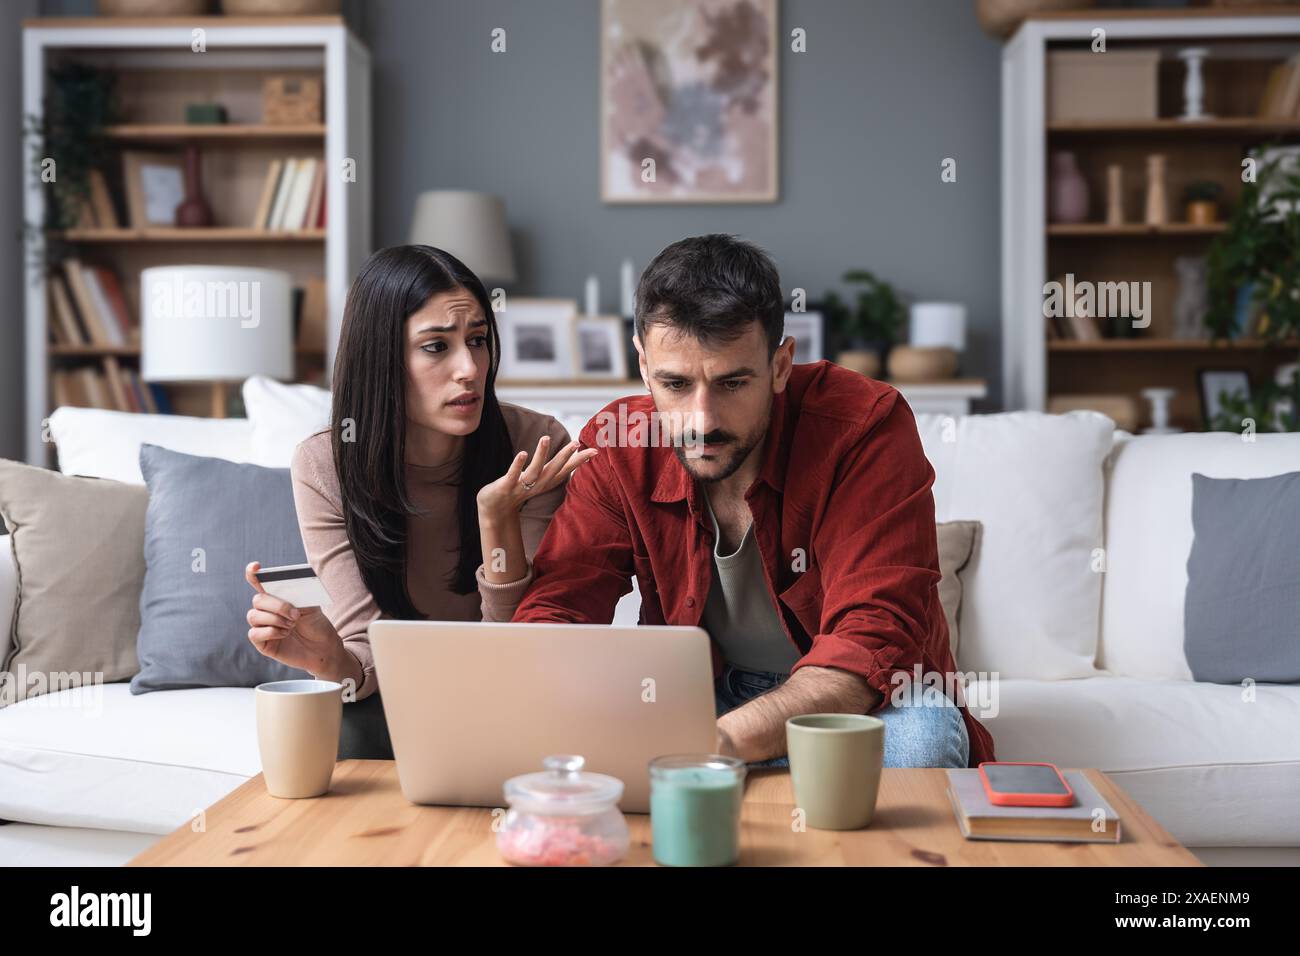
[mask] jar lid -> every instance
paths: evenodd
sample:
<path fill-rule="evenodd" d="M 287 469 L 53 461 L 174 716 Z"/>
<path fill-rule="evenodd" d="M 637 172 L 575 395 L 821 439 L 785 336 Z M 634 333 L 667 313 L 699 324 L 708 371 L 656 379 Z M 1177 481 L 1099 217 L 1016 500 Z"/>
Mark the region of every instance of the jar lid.
<path fill-rule="evenodd" d="M 585 761 L 581 755 L 550 755 L 543 760 L 545 771 L 516 776 L 507 780 L 504 786 L 505 799 L 511 806 L 539 813 L 555 815 L 599 811 L 617 803 L 623 794 L 624 784 L 617 778 L 602 774 L 582 771 Z"/>

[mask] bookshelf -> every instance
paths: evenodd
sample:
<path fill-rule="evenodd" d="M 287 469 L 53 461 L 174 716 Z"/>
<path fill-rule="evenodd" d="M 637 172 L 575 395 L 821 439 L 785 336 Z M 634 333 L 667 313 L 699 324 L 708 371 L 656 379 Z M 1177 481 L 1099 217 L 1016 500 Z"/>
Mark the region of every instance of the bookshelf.
<path fill-rule="evenodd" d="M 1148 387 L 1173 387 L 1172 425 L 1193 431 L 1203 428 L 1197 374 L 1208 367 L 1246 370 L 1255 386 L 1272 377 L 1278 366 L 1297 361 L 1298 343 L 1239 338 L 1228 342 L 1175 338 L 1176 258 L 1204 255 L 1222 233 L 1241 192 L 1240 162 L 1254 146 L 1300 143 L 1300 116 L 1260 116 L 1259 110 L 1272 70 L 1300 52 L 1300 4 L 1168 10 L 1102 10 L 1034 15 L 1009 39 L 1003 49 L 1002 209 L 1003 401 L 1007 409 L 1048 410 L 1053 395 L 1125 395 L 1137 402 L 1145 426 L 1149 409 L 1140 392 Z M 1158 51 L 1156 119 L 1054 120 L 1049 111 L 1054 52 L 1090 49 L 1094 29 L 1104 29 L 1108 51 Z M 1099 340 L 1049 338 L 1044 315 L 1044 284 L 1068 274 L 1095 282 L 1151 282 L 1150 326 Z M 1088 218 L 1080 223 L 1051 222 L 1052 157 L 1059 149 L 1073 152 L 1091 197 Z M 1184 65 L 1176 54 L 1186 47 L 1207 47 L 1204 76 L 1206 120 L 1182 121 Z M 1156 228 L 1142 222 L 1146 156 L 1166 156 L 1169 222 Z M 1182 190 L 1201 179 L 1222 186 L 1217 223 L 1186 222 Z M 1125 219 L 1123 225 L 1106 225 L 1107 166 L 1123 168 Z"/>
<path fill-rule="evenodd" d="M 108 227 L 83 223 L 59 231 L 28 228 L 25 246 L 25 454 L 31 464 L 50 464 L 50 449 L 43 441 L 45 419 L 54 406 L 53 384 L 62 372 L 113 367 L 130 376 L 139 370 L 139 275 L 145 267 L 192 264 L 274 267 L 289 273 L 295 286 L 316 290 L 313 314 L 323 313 L 323 340 L 295 347 L 295 380 L 326 384 L 349 282 L 371 250 L 370 54 L 339 17 L 243 18 L 214 16 L 193 18 L 68 18 L 27 20 L 23 28 L 23 108 L 25 116 L 41 116 L 54 69 L 71 61 L 114 72 L 122 115 L 103 131 L 111 159 L 103 172 L 118 220 Z M 200 150 L 203 194 L 213 212 L 213 225 L 188 229 L 169 225 L 131 226 L 121 155 L 134 150 L 181 155 L 188 146 Z M 70 257 L 116 276 L 125 304 L 122 341 L 72 340 L 63 331 L 46 265 Z M 324 218 L 295 229 L 254 228 L 272 161 L 290 157 L 314 158 L 322 171 L 340 171 L 338 175 L 320 175 Z M 261 105 L 264 78 L 287 73 L 319 80 L 322 96 L 321 123 L 268 123 Z M 161 385 L 168 406 L 177 414 L 222 415 L 231 384 L 215 382 Z M 30 226 L 45 226 L 49 186 L 40 182 L 29 141 L 24 144 L 24 220 Z M 185 106 L 192 103 L 219 103 L 226 108 L 227 123 L 206 125 L 185 123 Z M 192 49 L 195 29 L 203 30 L 204 51 Z M 144 408 L 139 390 L 127 409 Z"/>

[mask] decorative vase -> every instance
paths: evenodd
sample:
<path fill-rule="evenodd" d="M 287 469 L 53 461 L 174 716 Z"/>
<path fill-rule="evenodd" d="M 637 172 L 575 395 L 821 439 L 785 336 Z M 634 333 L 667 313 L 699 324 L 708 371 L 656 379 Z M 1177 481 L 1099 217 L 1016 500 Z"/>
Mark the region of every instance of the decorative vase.
<path fill-rule="evenodd" d="M 1202 256 L 1182 256 L 1173 260 L 1178 278 L 1178 289 L 1174 305 L 1174 339 L 1191 340 L 1203 338 L 1206 334 L 1204 321 L 1209 309 L 1208 299 L 1207 260 Z"/>
<path fill-rule="evenodd" d="M 839 353 L 836 361 L 840 366 L 857 372 L 868 378 L 877 378 L 881 370 L 881 363 L 879 353 L 866 349 L 849 349 Z"/>
<path fill-rule="evenodd" d="M 1217 204 L 1211 200 L 1194 200 L 1187 203 L 1186 208 L 1186 219 L 1189 224 L 1200 225 L 1210 225 L 1217 222 Z"/>
<path fill-rule="evenodd" d="M 1107 169 L 1107 207 L 1106 224 L 1110 226 L 1118 226 L 1124 224 L 1123 197 L 1123 170 L 1119 164 L 1110 164 Z"/>
<path fill-rule="evenodd" d="M 957 368 L 957 353 L 950 347 L 919 347 L 900 345 L 891 350 L 889 361 L 889 373 L 892 381 L 913 383 L 939 381 L 952 378 Z"/>
<path fill-rule="evenodd" d="M 1147 188 L 1145 208 L 1145 223 L 1150 226 L 1162 226 L 1168 223 L 1168 204 L 1166 191 L 1165 166 L 1165 156 L 1160 154 L 1152 154 L 1147 157 Z"/>
<path fill-rule="evenodd" d="M 1179 119 L 1185 121 L 1200 121 L 1213 118 L 1203 111 L 1204 86 L 1202 76 L 1202 65 L 1209 52 L 1208 48 L 1198 47 L 1181 50 L 1178 55 L 1186 65 L 1186 75 L 1184 85 L 1184 110 Z"/>
<path fill-rule="evenodd" d="M 203 197 L 201 178 L 201 154 L 196 146 L 188 146 L 185 155 L 185 197 L 177 207 L 175 213 L 175 222 L 178 227 L 193 228 L 210 227 L 213 223 L 212 210 Z"/>
<path fill-rule="evenodd" d="M 1059 151 L 1053 155 L 1052 166 L 1051 203 L 1051 221 L 1059 223 L 1079 223 L 1087 220 L 1089 201 L 1089 193 L 1087 185 L 1078 168 L 1075 155 L 1068 151 Z"/>

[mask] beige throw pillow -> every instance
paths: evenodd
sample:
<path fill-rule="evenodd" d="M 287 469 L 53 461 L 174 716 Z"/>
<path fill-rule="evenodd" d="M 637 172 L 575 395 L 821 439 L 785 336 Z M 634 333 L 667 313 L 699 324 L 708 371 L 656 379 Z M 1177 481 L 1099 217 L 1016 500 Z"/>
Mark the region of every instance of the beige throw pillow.
<path fill-rule="evenodd" d="M 937 530 L 940 570 L 942 576 L 939 586 L 939 593 L 948 627 L 951 653 L 955 662 L 958 658 L 960 613 L 963 595 L 963 585 L 959 574 L 969 563 L 975 552 L 982 523 L 975 521 L 954 521 L 938 523 Z"/>
<path fill-rule="evenodd" d="M 135 645 L 140 624 L 139 603 L 145 569 L 143 542 L 148 489 L 107 480 L 73 477 L 11 461 L 0 460 L 0 514 L 11 532 L 0 545 L 12 549 L 18 580 L 18 593 L 12 620 L 3 622 L 12 642 L 0 663 L 0 707 L 28 697 L 89 683 L 128 680 L 137 670 Z"/>

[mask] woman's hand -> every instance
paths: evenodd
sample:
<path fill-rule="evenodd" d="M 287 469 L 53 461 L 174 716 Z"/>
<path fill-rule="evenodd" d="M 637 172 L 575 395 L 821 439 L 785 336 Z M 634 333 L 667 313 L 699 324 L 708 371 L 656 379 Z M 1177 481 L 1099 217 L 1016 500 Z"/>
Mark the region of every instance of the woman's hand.
<path fill-rule="evenodd" d="M 549 436 L 541 436 L 530 461 L 527 452 L 521 451 L 515 457 L 505 475 L 478 491 L 477 500 L 480 522 L 496 523 L 518 514 L 523 505 L 531 498 L 546 493 L 564 482 L 574 470 L 597 454 L 597 449 L 588 449 L 578 452 L 579 442 L 573 441 L 563 447 L 547 462 L 546 457 L 551 441 Z"/>
<path fill-rule="evenodd" d="M 341 638 L 319 607 L 300 608 L 267 593 L 255 576 L 260 567 L 260 562 L 253 562 L 246 566 L 245 577 L 255 592 L 247 618 L 249 625 L 248 638 L 260 653 L 289 666 L 305 670 L 322 679 L 341 680 L 346 677 L 356 677 L 357 668 L 348 669 L 345 656 L 356 660 L 343 645 Z"/>

